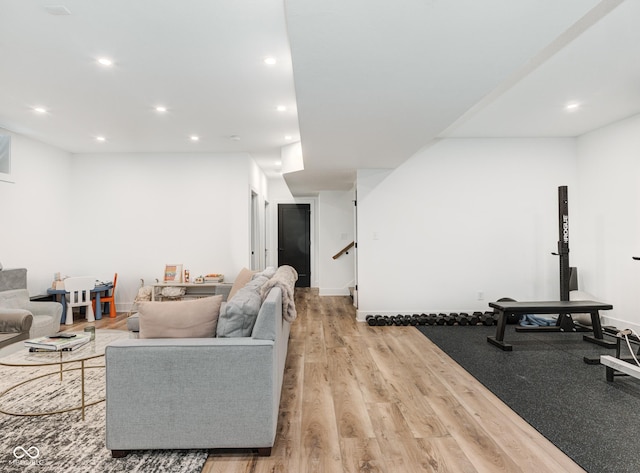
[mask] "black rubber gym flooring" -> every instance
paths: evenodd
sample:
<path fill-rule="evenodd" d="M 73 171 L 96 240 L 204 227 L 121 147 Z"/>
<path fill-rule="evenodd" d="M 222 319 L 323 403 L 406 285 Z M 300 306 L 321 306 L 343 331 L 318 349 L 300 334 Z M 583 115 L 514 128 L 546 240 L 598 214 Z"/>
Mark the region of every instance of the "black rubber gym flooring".
<path fill-rule="evenodd" d="M 487 335 L 495 335 L 495 327 L 479 326 L 427 326 L 416 327 L 425 335 L 535 428 L 589 473 L 635 473 L 640 472 L 640 380 L 629 377 L 616 377 L 614 383 L 606 383 L 604 366 L 584 364 L 583 356 L 596 357 L 600 354 L 615 355 L 615 350 L 601 347 L 582 340 L 582 333 L 517 333 L 514 325 L 506 325 L 505 341 L 513 345 L 513 352 L 504 352 L 486 341 Z"/>

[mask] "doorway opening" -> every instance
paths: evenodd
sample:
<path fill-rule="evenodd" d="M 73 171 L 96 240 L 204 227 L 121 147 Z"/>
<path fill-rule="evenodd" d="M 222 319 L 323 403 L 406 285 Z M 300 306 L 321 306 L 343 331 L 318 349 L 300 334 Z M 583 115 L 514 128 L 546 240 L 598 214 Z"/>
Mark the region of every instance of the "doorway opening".
<path fill-rule="evenodd" d="M 298 273 L 298 279 L 296 283 L 296 287 L 311 287 L 311 209 L 310 204 L 278 204 L 278 266 L 285 265 L 289 265 L 296 269 Z"/>

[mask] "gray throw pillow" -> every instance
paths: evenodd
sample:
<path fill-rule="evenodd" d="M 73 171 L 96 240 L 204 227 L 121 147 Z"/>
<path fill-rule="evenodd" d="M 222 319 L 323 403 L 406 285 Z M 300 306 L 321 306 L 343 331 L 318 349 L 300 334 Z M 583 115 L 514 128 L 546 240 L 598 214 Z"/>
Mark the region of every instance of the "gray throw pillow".
<path fill-rule="evenodd" d="M 217 333 L 217 337 L 250 337 L 262 302 L 260 289 L 268 280 L 267 276 L 257 275 L 235 294 L 232 298 L 228 300 L 218 320 Z"/>

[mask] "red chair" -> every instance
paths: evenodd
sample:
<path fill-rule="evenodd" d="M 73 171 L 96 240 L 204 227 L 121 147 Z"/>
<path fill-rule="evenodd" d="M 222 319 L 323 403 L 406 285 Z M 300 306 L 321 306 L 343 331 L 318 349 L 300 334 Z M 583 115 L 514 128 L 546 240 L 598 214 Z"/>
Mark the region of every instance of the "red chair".
<path fill-rule="evenodd" d="M 101 304 L 104 303 L 109 303 L 109 318 L 115 318 L 117 314 L 116 315 L 115 298 L 115 293 L 118 273 L 114 273 L 113 286 L 109 295 L 101 296 L 100 299 Z M 92 304 L 93 309 L 95 314 L 95 299 L 93 299 Z"/>

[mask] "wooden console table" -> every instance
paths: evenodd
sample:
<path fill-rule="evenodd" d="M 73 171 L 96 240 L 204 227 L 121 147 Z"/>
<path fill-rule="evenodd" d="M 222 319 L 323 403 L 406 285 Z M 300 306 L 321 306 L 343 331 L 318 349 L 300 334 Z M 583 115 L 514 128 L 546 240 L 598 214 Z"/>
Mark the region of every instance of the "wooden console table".
<path fill-rule="evenodd" d="M 228 294 L 232 286 L 230 283 L 218 282 L 208 282 L 204 283 L 158 283 L 152 284 L 152 301 L 158 300 L 162 300 L 161 292 L 162 288 L 169 287 L 180 287 L 185 288 L 186 292 L 183 297 L 188 298 L 196 298 L 212 296 L 221 294 L 225 296 Z"/>

